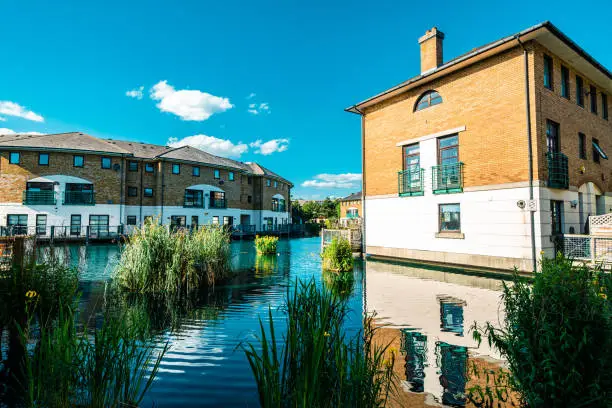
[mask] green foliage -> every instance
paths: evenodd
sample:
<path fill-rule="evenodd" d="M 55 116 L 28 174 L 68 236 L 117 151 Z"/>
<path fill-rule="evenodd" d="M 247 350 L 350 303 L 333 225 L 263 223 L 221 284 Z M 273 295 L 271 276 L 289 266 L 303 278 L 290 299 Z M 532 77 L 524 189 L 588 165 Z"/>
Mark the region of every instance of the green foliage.
<path fill-rule="evenodd" d="M 348 272 L 353 270 L 353 258 L 351 245 L 347 239 L 334 237 L 330 243 L 324 249 L 322 254 L 323 262 L 323 268 L 324 270 L 340 272 Z"/>
<path fill-rule="evenodd" d="M 372 341 L 374 333 L 371 318 L 367 317 L 364 322 L 365 331 L 348 340 L 342 328 L 348 310 L 346 302 L 331 292 L 317 289 L 313 280 L 307 283 L 297 282 L 292 293 L 288 291 L 286 302 L 287 322 L 287 332 L 282 343 L 277 338 L 271 310 L 269 310 L 269 327 L 267 333 L 261 318 L 259 340 L 261 351 L 252 344 L 243 347 L 256 380 L 262 408 L 279 407 L 320 407 L 384 407 L 393 388 L 393 362 L 395 357 L 392 352 L 389 360 L 385 360 L 388 346 L 377 346 Z"/>
<path fill-rule="evenodd" d="M 269 255 L 277 253 L 277 246 L 279 238 L 274 236 L 255 236 L 255 244 L 258 255 Z"/>
<path fill-rule="evenodd" d="M 192 232 L 184 230 L 171 231 L 166 227 L 155 222 L 151 222 L 134 231 L 122 252 L 121 259 L 113 275 L 114 281 L 122 288 L 143 293 L 184 293 L 206 285 L 213 285 L 218 280 L 228 278 L 230 271 L 229 260 L 230 254 L 229 243 L 230 239 L 229 234 L 224 228 L 215 226 L 204 227 Z"/>
<path fill-rule="evenodd" d="M 508 380 L 509 387 L 518 393 L 525 407 L 609 407 L 612 400 L 612 378 L 609 374 L 612 369 L 612 307 L 610 299 L 612 284 L 611 276 L 597 268 L 573 265 L 572 261 L 560 255 L 553 259 L 543 259 L 540 272 L 536 273 L 532 284 L 515 274 L 513 285 L 504 285 L 503 297 L 506 315 L 501 328 L 495 328 L 488 322 L 484 328 L 474 327 L 474 338 L 479 341 L 484 337 L 507 359 L 511 374 Z"/>
<path fill-rule="evenodd" d="M 348 299 L 353 291 L 355 280 L 353 272 L 339 272 L 327 271 L 323 270 L 323 280 L 327 288 L 332 292 L 338 297 L 342 299 Z"/>
<path fill-rule="evenodd" d="M 340 213 L 340 206 L 338 200 L 332 200 L 328 197 L 321 201 L 308 201 L 301 205 L 297 202 L 292 202 L 292 208 L 293 214 L 303 220 L 304 224 L 315 218 L 338 218 Z"/>

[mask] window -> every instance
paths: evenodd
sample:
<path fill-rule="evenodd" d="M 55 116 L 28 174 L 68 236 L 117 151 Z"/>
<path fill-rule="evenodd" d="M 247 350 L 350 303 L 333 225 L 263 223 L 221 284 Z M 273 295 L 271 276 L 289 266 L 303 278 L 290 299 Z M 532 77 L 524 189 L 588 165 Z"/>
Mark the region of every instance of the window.
<path fill-rule="evenodd" d="M 172 164 L 172 174 L 180 174 L 180 164 Z"/>
<path fill-rule="evenodd" d="M 131 172 L 137 172 L 138 170 L 138 162 L 136 161 L 129 161 L 128 164 L 128 170 Z"/>
<path fill-rule="evenodd" d="M 266 179 L 266 186 L 270 187 L 271 185 L 271 181 L 270 179 Z"/>
<path fill-rule="evenodd" d="M 219 217 L 217 216 L 213 216 L 212 219 L 212 224 L 215 225 L 219 225 Z"/>
<path fill-rule="evenodd" d="M 460 232 L 460 204 L 439 204 L 439 232 Z"/>
<path fill-rule="evenodd" d="M 566 98 L 569 99 L 570 97 L 569 70 L 566 66 L 561 66 L 561 67 L 561 96 Z"/>
<path fill-rule="evenodd" d="M 601 94 L 602 110 L 602 115 L 603 119 L 608 120 L 608 102 L 607 95 L 602 92 Z"/>
<path fill-rule="evenodd" d="M 544 55 L 544 86 L 548 89 L 552 90 L 553 88 L 553 61 L 551 57 L 547 55 Z"/>
<path fill-rule="evenodd" d="M 47 215 L 45 214 L 37 214 L 36 217 L 36 235 L 46 235 Z"/>
<path fill-rule="evenodd" d="M 136 225 L 137 223 L 137 217 L 135 216 L 127 216 L 127 225 Z"/>
<path fill-rule="evenodd" d="M 192 176 L 199 177 L 200 175 L 200 167 L 198 166 L 193 166 L 192 169 Z"/>
<path fill-rule="evenodd" d="M 606 159 L 607 161 L 608 157 L 601 147 L 600 147 L 598 139 L 593 138 L 592 141 L 593 153 L 593 160 L 594 162 L 599 163 L 601 158 Z"/>
<path fill-rule="evenodd" d="M 400 174 L 399 179 L 399 189 L 400 194 L 406 194 L 410 195 L 414 192 L 417 193 L 422 192 L 422 173 L 420 167 L 420 145 L 417 143 L 409 145 L 403 147 L 403 173 Z"/>
<path fill-rule="evenodd" d="M 107 237 L 109 234 L 109 215 L 89 215 L 89 233 L 94 236 L 101 237 Z"/>
<path fill-rule="evenodd" d="M 429 107 L 435 105 L 442 103 L 442 99 L 437 91 L 430 90 L 424 93 L 417 101 L 414 111 L 418 111 Z"/>
<path fill-rule="evenodd" d="M 184 207 L 191 207 L 202 208 L 204 207 L 203 202 L 203 190 L 194 190 L 186 189 L 184 199 Z"/>
<path fill-rule="evenodd" d="M 214 171 L 214 178 L 216 179 L 220 179 L 220 170 L 216 169 Z"/>
<path fill-rule="evenodd" d="M 274 187 L 277 188 L 278 188 L 278 182 L 276 181 L 274 181 Z"/>
<path fill-rule="evenodd" d="M 597 100 L 597 91 L 596 87 L 591 85 L 590 88 L 589 94 L 590 98 L 590 109 L 593 114 L 597 114 L 598 113 Z"/>
<path fill-rule="evenodd" d="M 191 228 L 193 229 L 197 229 L 199 224 L 199 217 L 196 215 L 192 215 L 191 218 Z"/>
<path fill-rule="evenodd" d="M 27 232 L 28 215 L 20 214 L 14 215 L 16 214 L 8 214 L 7 217 L 7 225 L 10 234 L 19 235 L 25 235 Z"/>
<path fill-rule="evenodd" d="M 80 155 L 74 155 L 73 158 L 73 166 L 76 167 L 84 167 L 84 156 Z"/>
<path fill-rule="evenodd" d="M 154 168 L 153 163 L 145 163 L 145 172 L 149 173 L 153 173 L 154 172 Z"/>
<path fill-rule="evenodd" d="M 583 80 L 580 76 L 576 76 L 576 101 L 579 106 L 584 107 L 584 85 Z"/>
<path fill-rule="evenodd" d="M 234 181 L 235 179 L 235 177 L 234 172 L 230 171 L 228 175 L 228 177 L 230 181 Z"/>
<path fill-rule="evenodd" d="M 41 166 L 48 166 L 49 164 L 49 154 L 47 153 L 39 153 L 38 160 L 38 164 Z"/>
<path fill-rule="evenodd" d="M 153 188 L 144 188 L 144 197 L 153 197 Z"/>
<path fill-rule="evenodd" d="M 248 176 L 247 181 L 248 185 L 251 185 L 252 183 L 252 177 L 250 176 Z"/>
<path fill-rule="evenodd" d="M 137 187 L 129 186 L 128 189 L 128 196 L 131 197 L 137 197 L 137 191 L 138 191 Z"/>
<path fill-rule="evenodd" d="M 210 203 L 209 207 L 212 208 L 226 208 L 225 192 L 215 191 L 211 191 L 210 194 Z"/>
<path fill-rule="evenodd" d="M 585 134 L 581 133 L 578 133 L 579 145 L 579 158 L 582 159 L 586 159 L 586 138 Z"/>
<path fill-rule="evenodd" d="M 174 215 L 169 218 L 171 219 L 170 226 L 171 229 L 184 228 L 186 225 L 186 216 L 180 215 Z"/>
<path fill-rule="evenodd" d="M 553 121 L 547 120 L 547 127 L 546 131 L 547 141 L 547 148 L 549 153 L 556 153 L 560 152 L 559 135 L 559 124 Z"/>
<path fill-rule="evenodd" d="M 459 149 L 458 140 L 458 134 L 438 139 L 438 164 L 445 166 L 449 166 L 455 164 L 459 162 L 458 147 Z"/>
<path fill-rule="evenodd" d="M 77 214 L 77 215 L 72 214 L 71 217 L 70 231 L 70 235 L 77 236 L 81 234 L 81 215 Z"/>
<path fill-rule="evenodd" d="M 247 198 L 247 201 L 250 205 L 252 202 L 252 196 L 249 195 Z"/>
<path fill-rule="evenodd" d="M 415 170 L 420 168 L 420 147 L 418 143 L 410 145 L 404 146 L 403 150 L 404 158 L 404 170 Z"/>
<path fill-rule="evenodd" d="M 563 234 L 563 201 L 551 200 L 550 205 L 551 216 L 552 230 L 552 235 Z"/>
<path fill-rule="evenodd" d="M 223 216 L 223 225 L 228 226 L 233 225 L 233 217 L 229 216 Z"/>
<path fill-rule="evenodd" d="M 18 152 L 11 152 L 9 155 L 9 163 L 12 164 L 19 164 L 20 162 L 20 153 Z"/>
<path fill-rule="evenodd" d="M 111 167 L 111 159 L 108 157 L 102 157 L 101 160 L 101 168 L 104 169 L 110 169 Z"/>
<path fill-rule="evenodd" d="M 148 216 L 144 216 L 144 218 L 143 220 L 145 225 L 148 224 L 149 224 L 153 223 L 154 219 L 153 216 L 149 215 Z"/>

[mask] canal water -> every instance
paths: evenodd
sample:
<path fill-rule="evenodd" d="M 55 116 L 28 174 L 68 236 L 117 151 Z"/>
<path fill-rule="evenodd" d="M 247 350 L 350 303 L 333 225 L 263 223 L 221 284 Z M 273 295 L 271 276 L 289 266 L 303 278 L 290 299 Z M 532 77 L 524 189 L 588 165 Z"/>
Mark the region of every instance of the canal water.
<path fill-rule="evenodd" d="M 232 265 L 238 274 L 229 284 L 217 286 L 185 308 L 170 310 L 159 304 L 135 304 L 140 313 L 145 313 L 157 329 L 160 346 L 167 341 L 171 345 L 161 364 L 158 376 L 143 405 L 165 407 L 259 407 L 255 383 L 240 344 L 254 340 L 259 330 L 259 317 L 267 325 L 269 308 L 275 318 L 279 332 L 283 332 L 282 306 L 287 290 L 298 279 L 306 280 L 313 279 L 319 287 L 327 285 L 321 271 L 320 238 L 280 240 L 277 255 L 261 259 L 256 256 L 253 241 L 232 242 Z M 394 368 L 400 379 L 400 391 L 407 397 L 398 401 L 397 406 L 465 405 L 465 401 L 458 396 L 468 386 L 460 373 L 471 360 L 495 361 L 500 358 L 484 344 L 477 348 L 468 329 L 475 322 L 497 322 L 500 316 L 500 280 L 445 270 L 374 261 L 357 261 L 355 271 L 355 282 L 348 298 L 350 309 L 346 329 L 352 332 L 358 332 L 365 311 L 377 313 L 377 322 L 383 326 L 381 340 L 392 342 L 401 351 Z M 105 301 L 108 280 L 119 256 L 119 246 L 109 245 L 64 246 L 72 263 L 81 269 L 81 309 L 84 315 L 95 313 Z M 171 320 L 157 315 L 173 315 Z"/>

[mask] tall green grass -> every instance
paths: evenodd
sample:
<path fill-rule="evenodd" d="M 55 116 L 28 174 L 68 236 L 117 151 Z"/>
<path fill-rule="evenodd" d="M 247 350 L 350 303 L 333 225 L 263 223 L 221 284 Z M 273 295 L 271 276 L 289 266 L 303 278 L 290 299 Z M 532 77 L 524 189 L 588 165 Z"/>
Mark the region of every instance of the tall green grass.
<path fill-rule="evenodd" d="M 230 273 L 230 235 L 223 227 L 207 226 L 194 231 L 179 230 L 171 232 L 167 227 L 151 221 L 133 232 L 123 250 L 119 264 L 113 274 L 113 279 L 120 287 L 132 291 L 144 293 L 183 293 L 208 285 L 214 285 L 216 281 L 227 278 Z"/>
<path fill-rule="evenodd" d="M 273 236 L 255 236 L 255 244 L 256 250 L 258 255 L 271 255 L 277 253 L 277 245 L 280 238 Z"/>
<path fill-rule="evenodd" d="M 353 271 L 353 258 L 351 245 L 347 239 L 334 237 L 330 243 L 323 249 L 322 258 L 323 269 L 328 271 L 343 272 Z"/>
<path fill-rule="evenodd" d="M 374 329 L 370 318 L 364 319 L 365 330 L 348 339 L 343 329 L 348 308 L 346 302 L 331 292 L 317 288 L 313 280 L 307 283 L 297 282 L 292 292 L 288 292 L 286 301 L 287 331 L 282 341 L 277 336 L 275 323 L 270 309 L 268 331 L 260 317 L 260 334 L 257 342 L 243 346 L 257 384 L 261 406 L 265 408 L 274 407 L 384 407 L 393 388 L 393 354 L 386 360 L 387 347 L 373 344 Z"/>

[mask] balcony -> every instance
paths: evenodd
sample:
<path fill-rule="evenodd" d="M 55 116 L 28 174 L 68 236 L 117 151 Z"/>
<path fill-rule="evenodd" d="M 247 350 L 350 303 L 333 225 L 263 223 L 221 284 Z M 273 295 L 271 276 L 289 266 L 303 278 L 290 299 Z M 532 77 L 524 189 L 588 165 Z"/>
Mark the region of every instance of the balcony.
<path fill-rule="evenodd" d="M 186 208 L 204 208 L 204 206 L 203 201 L 199 200 L 191 200 L 185 199 L 184 202 L 183 207 Z"/>
<path fill-rule="evenodd" d="M 213 208 L 222 209 L 226 208 L 226 199 L 224 198 L 215 198 L 211 197 L 210 200 L 209 208 Z"/>
<path fill-rule="evenodd" d="M 432 190 L 434 194 L 445 194 L 463 192 L 463 163 L 459 162 L 453 164 L 434 166 L 432 168 Z"/>
<path fill-rule="evenodd" d="M 569 189 L 568 157 L 562 153 L 558 152 L 549 152 L 546 154 L 548 167 L 548 187 L 552 188 Z"/>
<path fill-rule="evenodd" d="M 92 191 L 64 191 L 64 200 L 63 205 L 95 205 L 95 193 Z"/>
<path fill-rule="evenodd" d="M 273 201 L 272 204 L 272 211 L 277 212 L 286 212 L 286 207 L 285 203 L 280 203 Z"/>
<path fill-rule="evenodd" d="M 424 191 L 423 186 L 424 174 L 424 170 L 419 167 L 414 167 L 407 170 L 401 171 L 398 172 L 398 191 L 400 196 L 418 196 L 423 195 Z"/>
<path fill-rule="evenodd" d="M 27 190 L 23 192 L 23 205 L 55 205 L 56 203 L 55 193 L 53 190 L 35 191 Z"/>

